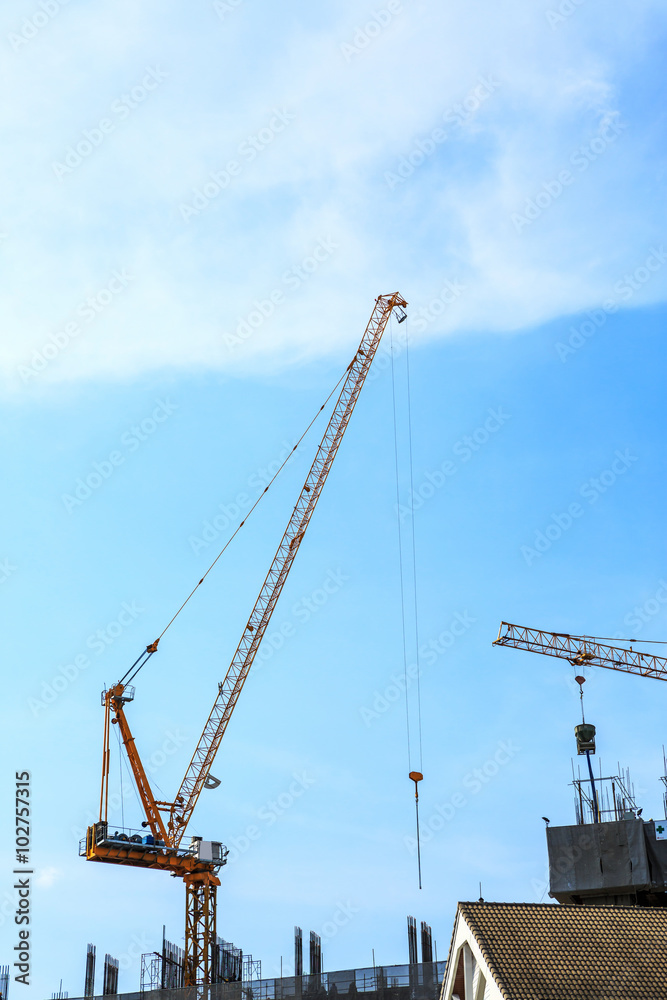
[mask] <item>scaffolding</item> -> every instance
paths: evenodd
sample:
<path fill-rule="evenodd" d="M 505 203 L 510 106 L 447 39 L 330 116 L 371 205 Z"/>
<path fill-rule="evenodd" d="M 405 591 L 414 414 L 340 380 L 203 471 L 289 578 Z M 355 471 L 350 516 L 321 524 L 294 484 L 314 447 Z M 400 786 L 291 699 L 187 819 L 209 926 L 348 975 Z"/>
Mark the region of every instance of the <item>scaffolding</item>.
<path fill-rule="evenodd" d="M 166 939 L 163 926 L 162 951 L 141 954 L 141 970 L 140 993 L 145 997 L 153 992 L 168 991 L 181 991 L 184 986 L 185 951 Z M 211 960 L 213 983 L 242 983 L 251 989 L 254 981 L 261 979 L 261 960 L 254 960 L 252 955 L 244 955 L 241 949 L 217 936 Z"/>
<path fill-rule="evenodd" d="M 248 985 L 252 986 L 252 983 L 256 980 L 261 980 L 261 959 L 254 960 L 252 954 L 244 954 L 242 960 L 242 979 L 244 986 Z"/>
<path fill-rule="evenodd" d="M 144 993 L 156 990 L 179 989 L 184 986 L 184 950 L 166 939 L 164 926 L 161 952 L 144 953 L 141 957 L 141 974 L 140 991 Z"/>
<path fill-rule="evenodd" d="M 600 766 L 599 777 L 594 777 L 594 786 L 590 778 L 582 778 L 579 770 L 576 778 L 573 765 L 573 780 L 576 822 L 578 826 L 600 822 L 610 822 L 637 818 L 639 812 L 634 793 L 634 786 L 630 778 L 629 769 L 622 770 L 617 764 L 618 774 L 604 777 Z M 664 780 L 667 788 L 667 769 Z"/>
<path fill-rule="evenodd" d="M 143 953 L 141 959 L 140 990 L 141 994 L 162 989 L 161 983 L 162 981 L 162 956 L 159 952 Z"/>

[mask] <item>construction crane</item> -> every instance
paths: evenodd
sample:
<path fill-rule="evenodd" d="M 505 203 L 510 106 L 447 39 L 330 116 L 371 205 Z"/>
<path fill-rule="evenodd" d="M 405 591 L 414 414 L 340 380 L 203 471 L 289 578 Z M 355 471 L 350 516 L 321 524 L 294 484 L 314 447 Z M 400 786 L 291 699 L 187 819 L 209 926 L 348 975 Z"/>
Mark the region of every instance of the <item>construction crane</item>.
<path fill-rule="evenodd" d="M 502 622 L 494 645 L 508 646 L 565 659 L 575 667 L 597 666 L 661 680 L 667 680 L 667 658 L 645 653 L 628 648 L 607 645 L 595 637 L 575 636 L 565 633 L 555 633 Z M 601 822 L 601 815 L 590 756 L 595 750 L 595 727 L 582 721 L 582 725 L 575 727 L 578 753 L 586 756 L 590 779 L 594 822 Z M 583 716 L 583 676 L 576 676 L 575 680 L 579 683 L 582 702 L 582 720 Z"/>
<path fill-rule="evenodd" d="M 89 828 L 79 852 L 91 861 L 163 870 L 183 879 L 186 889 L 186 916 L 184 969 L 184 986 L 209 986 L 215 979 L 216 915 L 216 889 L 220 885 L 219 872 L 228 854 L 221 843 L 194 838 L 186 849 L 180 845 L 229 722 L 323 488 L 384 331 L 394 309 L 400 324 L 405 318 L 406 301 L 397 293 L 378 297 L 358 349 L 347 370 L 343 384 L 318 450 L 227 672 L 177 794 L 171 802 L 155 799 L 125 714 L 125 706 L 134 700 L 135 688 L 130 682 L 157 650 L 159 639 L 150 644 L 119 681 L 101 694 L 104 711 L 103 758 L 99 821 Z M 142 823 L 143 832 L 109 834 L 108 814 L 110 763 L 110 735 L 112 725 L 118 725 L 145 818 Z"/>
<path fill-rule="evenodd" d="M 657 656 L 627 648 L 606 645 L 594 637 L 574 636 L 564 633 L 555 633 L 501 622 L 498 636 L 492 645 L 507 646 L 552 656 L 566 660 L 574 666 L 597 666 L 667 681 L 667 658 Z"/>

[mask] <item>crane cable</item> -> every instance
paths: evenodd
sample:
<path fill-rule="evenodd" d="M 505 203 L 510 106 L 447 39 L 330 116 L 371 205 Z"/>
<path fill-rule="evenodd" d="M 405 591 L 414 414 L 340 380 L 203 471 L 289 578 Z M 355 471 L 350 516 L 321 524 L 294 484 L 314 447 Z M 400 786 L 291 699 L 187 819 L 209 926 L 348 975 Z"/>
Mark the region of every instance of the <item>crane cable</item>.
<path fill-rule="evenodd" d="M 410 770 L 409 775 L 415 786 L 415 797 L 418 875 L 419 889 L 422 889 L 418 782 L 423 779 L 423 758 L 419 648 L 418 601 L 417 592 L 415 528 L 414 509 L 414 483 L 409 355 L 409 337 L 407 329 L 405 339 L 408 425 L 408 443 L 411 529 L 410 534 L 413 594 L 414 602 L 413 608 L 415 632 L 416 655 L 418 742 L 420 771 Z M 396 378 L 394 358 L 393 324 L 390 328 L 390 346 L 392 385 L 392 397 L 394 436 L 394 458 L 396 486 L 396 505 L 400 585 L 402 638 L 406 718 L 406 730 L 408 765 L 411 769 L 412 763 L 408 685 L 406 611 L 406 603 L 404 579 L 403 536 L 401 528 L 400 487 L 397 408 L 396 397 Z"/>
<path fill-rule="evenodd" d="M 401 611 L 402 640 L 404 675 L 406 722 L 406 732 L 408 763 L 408 767 L 411 768 L 412 760 L 408 692 L 407 655 L 407 640 L 405 614 L 405 602 L 402 534 L 400 512 L 400 490 L 397 422 L 396 391 L 394 357 L 393 322 L 390 331 L 390 347 L 392 386 L 393 429 L 397 524 Z"/>
<path fill-rule="evenodd" d="M 173 615 L 155 641 L 146 647 L 120 680 L 127 687 L 157 650 L 158 644 L 166 632 L 197 591 L 246 522 L 268 491 L 298 448 L 332 397 L 346 377 L 350 367 L 348 366 L 300 437 L 267 485 L 233 533 L 178 609 Z"/>
<path fill-rule="evenodd" d="M 121 749 L 121 736 L 119 727 L 117 727 L 116 731 L 118 742 L 119 771 L 120 783 L 120 796 L 121 818 L 121 828 L 124 832 L 124 798 L 123 775 L 123 757 Z"/>
<path fill-rule="evenodd" d="M 417 666 L 417 692 L 418 716 L 419 753 L 420 771 L 423 770 L 421 699 L 419 649 L 419 625 L 417 587 L 416 559 L 415 524 L 414 496 L 413 450 L 412 441 L 411 390 L 409 351 L 409 340 L 408 331 L 406 326 L 406 371 L 407 393 L 408 431 L 410 482 L 410 487 L 412 501 L 410 505 L 411 517 L 411 531 L 412 553 L 414 613 L 415 641 Z"/>
<path fill-rule="evenodd" d="M 667 641 L 663 640 L 650 640 L 634 638 L 624 639 L 626 638 L 612 637 L 575 636 L 565 633 L 553 633 L 556 634 L 561 634 L 565 635 L 569 638 L 580 638 L 584 640 L 591 640 L 595 642 L 603 641 L 607 642 L 620 642 L 627 643 L 631 646 L 637 643 L 654 644 L 663 644 L 667 645 Z"/>
<path fill-rule="evenodd" d="M 140 809 L 144 808 L 136 786 L 127 756 L 122 753 L 123 746 L 121 739 L 120 730 L 117 731 L 119 754 L 126 771 L 129 783 L 129 787 L 131 787 Z M 123 782 L 123 773 L 121 768 L 120 777 L 121 822 L 121 824 L 124 828 L 124 816 L 123 805 L 125 796 Z M 152 784 L 163 796 L 165 794 L 153 776 L 152 779 Z"/>

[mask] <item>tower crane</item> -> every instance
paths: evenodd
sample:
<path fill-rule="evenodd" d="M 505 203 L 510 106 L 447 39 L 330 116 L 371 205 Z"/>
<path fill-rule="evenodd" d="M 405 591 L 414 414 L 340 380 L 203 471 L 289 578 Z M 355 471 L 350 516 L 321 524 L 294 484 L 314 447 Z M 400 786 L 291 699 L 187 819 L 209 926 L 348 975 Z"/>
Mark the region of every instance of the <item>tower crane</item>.
<path fill-rule="evenodd" d="M 514 647 L 567 660 L 574 666 L 597 666 L 667 681 L 667 658 L 641 652 L 631 649 L 607 645 L 594 637 L 574 636 L 564 633 L 555 633 L 501 622 L 498 636 L 493 645 Z"/>
<path fill-rule="evenodd" d="M 130 682 L 157 650 L 159 639 L 150 644 L 118 682 L 103 692 L 104 725 L 100 820 L 89 828 L 79 850 L 86 860 L 166 871 L 184 880 L 186 891 L 184 982 L 185 986 L 207 986 L 215 979 L 216 914 L 216 890 L 220 884 L 219 873 L 228 853 L 221 843 L 193 838 L 190 846 L 182 848 L 181 843 L 201 792 L 209 778 L 211 767 L 323 488 L 392 311 L 396 310 L 398 323 L 404 320 L 407 303 L 398 292 L 378 297 L 358 349 L 344 376 L 343 384 L 319 447 L 259 594 L 245 626 L 224 680 L 217 686 L 219 691 L 178 791 L 171 802 L 155 799 L 126 717 L 125 706 L 133 701 L 136 689 Z M 112 725 L 118 725 L 144 815 L 142 827 L 151 833 L 110 833 L 108 818 L 110 762 L 110 735 Z"/>
<path fill-rule="evenodd" d="M 501 622 L 498 636 L 493 645 L 508 646 L 565 659 L 575 667 L 596 666 L 667 681 L 667 658 L 645 653 L 628 648 L 607 645 L 597 638 L 550 632 Z M 590 755 L 595 752 L 595 727 L 584 722 L 575 728 L 578 752 L 586 756 L 592 791 L 594 822 L 600 822 L 600 815 Z M 574 679 L 579 683 L 583 707 L 583 677 L 579 676 Z"/>

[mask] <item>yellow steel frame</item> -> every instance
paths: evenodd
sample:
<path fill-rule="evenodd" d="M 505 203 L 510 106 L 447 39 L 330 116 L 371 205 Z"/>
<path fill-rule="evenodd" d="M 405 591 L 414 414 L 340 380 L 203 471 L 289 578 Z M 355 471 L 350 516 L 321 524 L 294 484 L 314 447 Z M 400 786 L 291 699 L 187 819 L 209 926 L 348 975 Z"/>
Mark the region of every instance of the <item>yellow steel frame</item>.
<path fill-rule="evenodd" d="M 120 842 L 97 844 L 93 827 L 89 828 L 86 843 L 86 856 L 89 860 L 170 871 L 184 879 L 186 890 L 185 986 L 210 985 L 213 972 L 214 947 L 216 942 L 216 890 L 220 883 L 215 873 L 218 866 L 179 851 L 179 845 L 206 780 L 228 723 L 315 508 L 392 311 L 406 308 L 407 302 L 397 293 L 378 297 L 358 350 L 347 370 L 341 391 L 296 505 L 219 692 L 174 802 L 157 801 L 153 794 L 124 712 L 128 692 L 121 682 L 105 692 L 100 821 L 107 822 L 110 763 L 110 734 L 112 725 L 118 725 L 148 825 L 155 840 L 163 842 L 164 848 Z M 162 811 L 169 814 L 168 823 L 163 822 Z"/>
<path fill-rule="evenodd" d="M 216 936 L 216 894 L 220 881 L 210 873 L 202 872 L 184 876 L 186 891 L 186 923 L 184 969 L 184 986 L 213 983 Z"/>
<path fill-rule="evenodd" d="M 267 628 L 276 604 L 311 519 L 392 311 L 396 308 L 404 309 L 408 303 L 397 293 L 378 297 L 358 349 L 348 368 L 343 385 L 313 462 L 230 665 L 174 802 L 168 823 L 172 844 L 178 846 L 189 822 L 242 689 Z"/>

